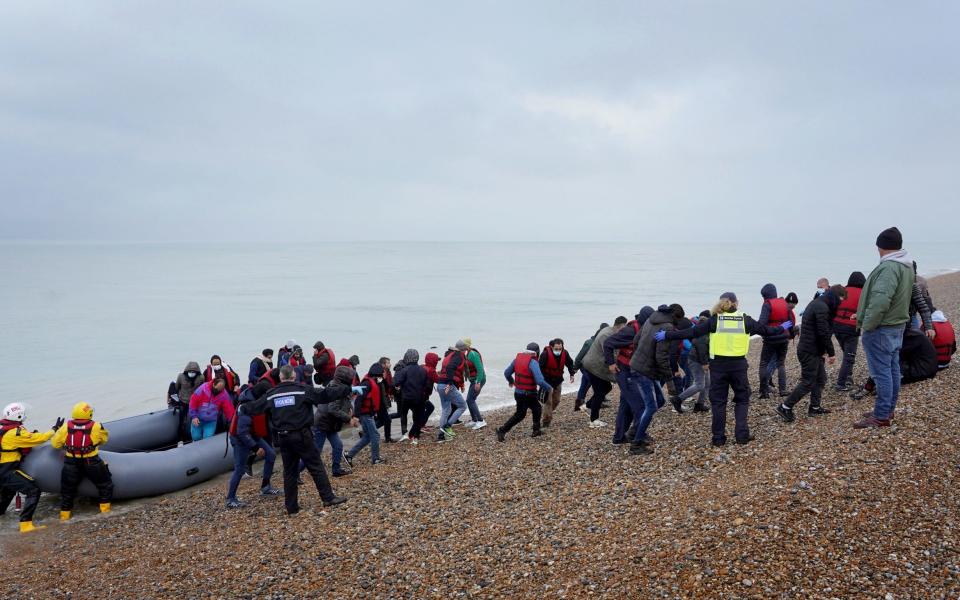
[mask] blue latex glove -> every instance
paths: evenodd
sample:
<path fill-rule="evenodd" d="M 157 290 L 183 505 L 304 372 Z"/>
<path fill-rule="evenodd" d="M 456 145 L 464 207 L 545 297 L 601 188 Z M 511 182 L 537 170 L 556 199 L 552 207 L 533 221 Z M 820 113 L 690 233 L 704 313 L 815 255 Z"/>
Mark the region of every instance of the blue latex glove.
<path fill-rule="evenodd" d="M 690 350 L 692 347 L 692 343 L 688 340 L 683 340 L 683 348 L 686 350 Z"/>
<path fill-rule="evenodd" d="M 781 326 L 784 330 L 788 331 L 792 328 L 794 324 L 790 321 L 783 322 Z"/>
<path fill-rule="evenodd" d="M 657 342 L 661 342 L 665 340 L 666 336 L 666 332 L 664 330 L 660 330 L 654 334 L 654 338 Z"/>

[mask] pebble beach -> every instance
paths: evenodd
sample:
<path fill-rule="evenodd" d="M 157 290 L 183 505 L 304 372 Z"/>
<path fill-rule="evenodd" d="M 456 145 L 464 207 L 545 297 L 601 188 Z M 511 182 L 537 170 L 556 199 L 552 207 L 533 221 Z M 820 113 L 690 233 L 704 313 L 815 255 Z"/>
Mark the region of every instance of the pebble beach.
<path fill-rule="evenodd" d="M 0 587 L 7 598 L 586 598 L 960 598 L 960 366 L 955 365 L 932 380 L 903 387 L 892 428 L 858 431 L 849 426 L 874 404 L 871 396 L 857 401 L 826 388 L 823 401 L 832 414 L 807 418 L 803 399 L 796 423 L 783 424 L 773 410 L 778 399 L 752 401 L 750 421 L 756 440 L 747 446 L 710 447 L 709 414 L 658 412 L 651 427 L 654 455 L 628 456 L 628 445 L 611 445 L 612 428 L 588 429 L 586 412 L 573 413 L 573 397 L 566 395 L 544 437 L 530 438 L 530 416 L 498 444 L 494 431 L 512 411 L 487 412 L 488 428 L 476 432 L 460 429 L 453 442 L 383 445 L 384 466 L 370 466 L 368 450 L 359 455 L 352 476 L 332 480 L 336 493 L 350 497 L 345 505 L 324 510 L 311 481 L 300 489 L 301 513 L 287 517 L 281 499 L 257 497 L 258 478 L 243 480 L 239 496 L 250 503 L 239 511 L 224 508 L 225 480 L 98 517 L 89 504 L 76 511 L 92 515 L 63 525 L 46 518 L 47 529 L 28 535 L 16 534 L 11 519 L 1 521 L 9 532 L 0 536 L 7 571 Z M 933 301 L 956 323 L 960 315 L 960 273 L 930 279 Z M 754 391 L 760 343 L 753 343 L 750 362 Z M 612 424 L 617 402 L 615 390 L 601 418 Z M 788 363 L 791 386 L 798 370 L 793 345 Z M 854 380 L 867 379 L 862 349 Z M 839 362 L 827 370 L 833 383 Z M 280 486 L 279 459 L 274 484 Z"/>

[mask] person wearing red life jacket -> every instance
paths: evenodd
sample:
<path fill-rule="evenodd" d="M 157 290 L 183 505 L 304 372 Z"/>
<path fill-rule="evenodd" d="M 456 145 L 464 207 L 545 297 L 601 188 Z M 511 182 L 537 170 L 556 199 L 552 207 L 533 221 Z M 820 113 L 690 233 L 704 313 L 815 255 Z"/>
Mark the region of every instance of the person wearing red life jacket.
<path fill-rule="evenodd" d="M 458 422 L 461 415 L 466 411 L 467 405 L 462 393 L 465 387 L 466 355 L 468 347 L 463 340 L 458 340 L 454 346 L 449 348 L 444 356 L 438 376 L 437 389 L 441 402 L 441 412 L 440 429 L 438 433 L 438 441 L 442 442 L 454 439 L 453 425 Z"/>
<path fill-rule="evenodd" d="M 538 343 L 532 342 L 527 345 L 525 350 L 517 355 L 504 372 L 505 377 L 510 387 L 514 388 L 516 411 L 502 426 L 496 429 L 496 434 L 499 442 L 504 442 L 506 434 L 516 425 L 523 421 L 528 411 L 533 413 L 533 426 L 532 437 L 537 437 L 541 435 L 541 410 L 538 387 L 548 393 L 552 392 L 552 387 L 544 378 L 537 360 L 540 350 Z"/>
<path fill-rule="evenodd" d="M 295 345 L 292 350 L 288 363 L 289 366 L 296 367 L 304 366 L 307 362 L 304 356 L 302 347 L 298 345 Z"/>
<path fill-rule="evenodd" d="M 260 491 L 260 495 L 266 497 L 282 495 L 282 491 L 270 485 L 277 453 L 267 439 L 268 433 L 265 414 L 249 415 L 246 406 L 266 392 L 265 386 L 245 386 L 238 397 L 238 405 L 228 431 L 234 456 L 234 471 L 228 484 L 226 504 L 227 508 L 240 508 L 246 505 L 237 498 L 238 486 L 245 472 L 252 475 L 250 459 L 251 453 L 255 452 L 255 456 L 264 458 L 264 463 Z"/>
<path fill-rule="evenodd" d="M 99 455 L 99 447 L 108 441 L 108 432 L 100 423 L 93 420 L 93 409 L 87 402 L 80 402 L 73 406 L 70 420 L 57 431 L 51 442 L 52 447 L 65 450 L 64 461 L 61 474 L 61 496 L 60 521 L 70 520 L 78 487 L 84 478 L 89 479 L 98 489 L 100 513 L 110 512 L 113 492 L 112 476 L 107 465 Z"/>
<path fill-rule="evenodd" d="M 394 402 L 395 392 L 391 360 L 387 357 L 381 357 L 378 362 L 384 370 L 383 379 L 380 383 L 381 400 L 381 405 L 376 420 L 378 425 L 384 429 L 384 443 L 393 443 L 397 441 L 392 438 L 392 420 L 390 410 Z"/>
<path fill-rule="evenodd" d="M 795 336 L 795 331 L 784 331 L 777 335 L 763 338 L 759 364 L 759 381 L 760 385 L 759 394 L 759 399 L 769 399 L 769 391 L 771 384 L 772 372 L 771 365 L 776 363 L 778 374 L 778 385 L 780 396 L 785 397 L 790 393 L 787 387 L 785 363 L 790 340 Z M 761 295 L 764 301 L 757 321 L 761 326 L 778 327 L 783 323 L 788 321 L 795 322 L 785 298 L 778 297 L 777 290 L 774 284 L 768 283 L 761 288 Z"/>
<path fill-rule="evenodd" d="M 937 310 L 932 313 L 932 321 L 936 335 L 933 341 L 937 354 L 938 369 L 942 370 L 948 368 L 953 355 L 957 349 L 955 333 L 952 325 L 941 310 Z"/>
<path fill-rule="evenodd" d="M 233 398 L 239 391 L 241 381 L 239 376 L 235 370 L 229 365 L 224 363 L 219 355 L 213 355 L 204 372 L 204 382 L 210 382 L 217 378 L 222 378 L 225 382 L 225 388 L 227 392 Z"/>
<path fill-rule="evenodd" d="M 353 460 L 362 449 L 369 445 L 371 449 L 371 464 L 376 465 L 385 463 L 380 454 L 380 435 L 376 425 L 375 419 L 382 401 L 381 385 L 384 375 L 383 366 L 375 362 L 369 369 L 367 374 L 354 390 L 357 394 L 354 404 L 353 416 L 358 419 L 362 431 L 360 439 L 344 456 L 349 466 L 353 468 Z"/>
<path fill-rule="evenodd" d="M 862 272 L 855 271 L 849 276 L 846 288 L 847 296 L 840 304 L 832 321 L 832 329 L 842 355 L 842 359 L 834 391 L 841 392 L 848 392 L 853 390 L 852 374 L 855 363 L 860 337 L 860 333 L 856 325 L 856 313 L 862 289 L 867 279 Z"/>
<path fill-rule="evenodd" d="M 337 364 L 334 352 L 321 341 L 317 341 L 313 346 L 314 352 L 312 359 L 312 363 L 315 369 L 314 382 L 319 385 L 325 385 L 333 379 Z"/>
<path fill-rule="evenodd" d="M 25 497 L 19 520 L 19 529 L 23 534 L 46 526 L 34 526 L 33 518 L 41 493 L 40 489 L 31 477 L 20 469 L 21 460 L 36 446 L 41 445 L 54 436 L 63 423 L 63 418 L 58 419 L 52 429 L 43 433 L 29 431 L 22 425 L 26 415 L 26 408 L 18 401 L 4 407 L 0 424 L 0 515 L 4 514 L 16 494 L 20 493 Z"/>
<path fill-rule="evenodd" d="M 573 383 L 575 371 L 572 358 L 565 349 L 563 340 L 559 338 L 554 338 L 540 355 L 539 360 L 541 371 L 546 381 L 552 386 L 552 390 L 548 398 L 544 401 L 542 419 L 542 427 L 550 427 L 554 410 L 558 407 L 560 402 L 564 377 L 564 369 L 568 370 L 570 382 Z"/>

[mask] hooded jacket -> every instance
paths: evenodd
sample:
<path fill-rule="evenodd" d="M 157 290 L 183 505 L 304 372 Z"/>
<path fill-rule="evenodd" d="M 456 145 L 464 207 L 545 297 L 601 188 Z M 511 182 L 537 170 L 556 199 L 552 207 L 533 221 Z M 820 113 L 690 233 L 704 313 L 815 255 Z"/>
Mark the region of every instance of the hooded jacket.
<path fill-rule="evenodd" d="M 204 383 L 204 377 L 198 363 L 194 361 L 190 361 L 186 365 L 183 371 L 177 377 L 175 384 L 180 403 L 184 406 L 189 405 L 190 399 L 195 391 Z M 192 378 L 187 375 L 188 372 L 194 372 L 197 374 Z"/>
<path fill-rule="evenodd" d="M 880 262 L 869 275 L 862 291 L 857 311 L 857 325 L 863 331 L 873 331 L 880 327 L 888 327 L 904 325 L 909 321 L 909 313 L 915 280 L 912 261 L 905 251 L 901 250 L 888 254 L 881 258 Z"/>
<path fill-rule="evenodd" d="M 344 425 L 349 422 L 352 417 L 352 383 L 354 374 L 353 369 L 342 367 L 337 367 L 333 378 L 321 392 L 321 403 L 317 406 L 314 424 L 322 432 L 332 433 L 341 431 Z"/>
<path fill-rule="evenodd" d="M 771 309 L 769 301 L 778 298 L 777 290 L 774 284 L 768 283 L 761 288 L 761 295 L 764 301 L 760 314 L 757 320 L 759 324 L 765 326 L 769 325 L 769 321 Z M 788 331 L 783 331 L 780 334 L 763 338 L 763 344 L 782 344 L 786 343 L 796 335 L 796 329 L 795 327 Z M 795 317 L 793 311 L 789 311 L 790 320 L 796 323 Z"/>
<path fill-rule="evenodd" d="M 675 329 L 675 316 L 669 307 L 661 306 L 651 314 L 635 337 L 636 350 L 630 360 L 630 368 L 653 380 L 672 380 L 673 374 L 670 361 L 671 349 L 676 343 L 666 341 L 656 342 L 653 336 L 660 330 L 669 331 Z"/>
<path fill-rule="evenodd" d="M 921 331 L 911 328 L 905 328 L 900 357 L 901 383 L 907 384 L 932 378 L 937 375 L 939 368 L 936 349 L 932 341 Z"/>
<path fill-rule="evenodd" d="M 413 350 L 406 353 L 403 360 L 404 366 L 396 375 L 394 379 L 394 386 L 399 389 L 400 397 L 404 402 L 420 402 L 429 395 L 432 390 L 433 381 L 429 377 L 427 368 L 418 364 L 419 354 Z M 434 373 L 436 363 L 434 363 Z"/>
<path fill-rule="evenodd" d="M 835 354 L 832 339 L 833 330 L 831 326 L 841 300 L 829 290 L 811 301 L 807 306 L 803 313 L 800 337 L 797 346 L 797 354 L 812 354 L 818 356 L 826 354 L 832 358 Z"/>

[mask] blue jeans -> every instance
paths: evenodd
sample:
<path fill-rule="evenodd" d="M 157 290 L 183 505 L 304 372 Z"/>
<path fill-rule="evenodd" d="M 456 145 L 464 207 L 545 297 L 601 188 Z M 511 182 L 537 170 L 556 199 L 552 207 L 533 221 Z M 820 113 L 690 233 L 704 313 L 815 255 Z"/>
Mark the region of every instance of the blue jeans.
<path fill-rule="evenodd" d="M 353 459 L 359 451 L 369 444 L 371 449 L 371 462 L 374 463 L 380 459 L 380 436 L 373 415 L 361 415 L 359 418 L 362 430 L 362 434 L 359 440 L 347 453 L 348 458 Z"/>
<path fill-rule="evenodd" d="M 661 405 L 658 404 L 655 388 L 660 387 L 658 383 L 647 377 L 637 372 L 631 371 L 627 381 L 629 386 L 634 390 L 632 394 L 639 398 L 642 404 L 642 411 L 637 422 L 636 434 L 633 442 L 639 442 L 646 437 L 646 432 L 650 424 L 655 413 Z"/>
<path fill-rule="evenodd" d="M 631 424 L 638 421 L 643 411 L 643 400 L 639 393 L 639 389 L 635 386 L 630 385 L 630 380 L 640 374 L 622 366 L 617 375 L 617 380 L 620 391 L 620 401 L 616 418 L 613 437 L 614 441 L 623 441 Z"/>
<path fill-rule="evenodd" d="M 262 448 L 264 452 L 264 465 L 261 488 L 267 487 L 270 483 L 276 457 L 276 451 L 264 439 L 256 439 L 256 446 L 244 446 L 237 437 L 231 435 L 230 440 L 233 447 L 234 465 L 234 470 L 228 485 L 227 500 L 236 499 L 236 494 L 239 483 L 246 469 L 248 457 L 255 448 Z"/>
<path fill-rule="evenodd" d="M 461 393 L 454 385 L 441 384 L 437 383 L 437 389 L 441 402 L 441 412 L 440 427 L 443 428 L 458 421 L 460 417 L 466 409 L 467 405 Z M 445 393 L 443 389 L 450 389 Z"/>
<path fill-rule="evenodd" d="M 480 390 L 475 390 L 475 383 L 471 382 L 467 384 L 469 385 L 466 400 L 467 407 L 472 421 L 477 422 L 483 421 L 483 418 L 477 404 L 477 397 L 485 384 L 480 384 Z"/>
<path fill-rule="evenodd" d="M 591 384 L 591 379 L 589 374 L 584 368 L 579 371 L 581 378 L 580 387 L 577 393 L 576 399 L 581 402 L 585 400 L 587 392 L 590 390 Z"/>
<path fill-rule="evenodd" d="M 315 443 L 318 449 L 322 452 L 325 442 L 329 441 L 331 446 L 332 458 L 332 472 L 336 473 L 341 471 L 341 463 L 343 452 L 343 444 L 338 432 L 324 432 L 317 429 L 313 429 Z"/>
<path fill-rule="evenodd" d="M 201 421 L 199 426 L 191 424 L 191 436 L 193 441 L 197 441 L 215 436 L 217 421 L 213 421 L 207 422 Z"/>
<path fill-rule="evenodd" d="M 880 327 L 871 331 L 863 331 L 861 338 L 866 357 L 868 370 L 876 385 L 876 397 L 874 415 L 877 419 L 889 419 L 895 408 L 899 394 L 901 375 L 899 361 L 899 355 L 903 340 L 904 325 L 888 327 Z"/>

